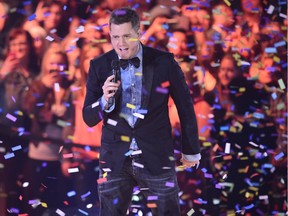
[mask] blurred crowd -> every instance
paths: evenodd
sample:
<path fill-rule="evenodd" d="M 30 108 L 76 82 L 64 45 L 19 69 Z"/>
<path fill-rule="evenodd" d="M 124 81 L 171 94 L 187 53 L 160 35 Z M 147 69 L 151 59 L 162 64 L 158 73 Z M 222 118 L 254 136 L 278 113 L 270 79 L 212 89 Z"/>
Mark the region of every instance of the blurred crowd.
<path fill-rule="evenodd" d="M 14 0 L 0 1 L 0 194 L 2 198 L 3 214 L 12 215 L 97 215 L 98 197 L 97 199 L 98 159 L 102 124 L 90 128 L 82 121 L 82 109 L 85 93 L 85 86 L 90 60 L 112 49 L 110 43 L 108 22 L 111 11 L 122 6 L 129 6 L 135 9 L 141 16 L 142 44 L 173 53 L 183 71 L 193 99 L 197 118 L 202 157 L 200 167 L 183 170 L 180 165 L 176 169 L 180 188 L 181 211 L 185 215 L 286 215 L 287 209 L 287 31 L 287 1 L 257 0 L 170 0 L 40 0 L 22 1 Z M 179 165 L 181 130 L 176 108 L 171 98 L 169 105 L 172 131 L 175 142 L 175 159 Z M 145 204 L 145 199 L 136 188 L 128 215 L 149 215 L 149 210 Z"/>

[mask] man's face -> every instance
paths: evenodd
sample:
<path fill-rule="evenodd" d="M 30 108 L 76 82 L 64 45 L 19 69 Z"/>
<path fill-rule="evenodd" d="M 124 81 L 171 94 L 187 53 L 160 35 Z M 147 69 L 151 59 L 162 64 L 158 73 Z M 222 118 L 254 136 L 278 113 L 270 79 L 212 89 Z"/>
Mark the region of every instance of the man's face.
<path fill-rule="evenodd" d="M 113 24 L 111 24 L 110 29 L 110 36 L 112 45 L 118 55 L 123 59 L 127 59 L 131 58 L 135 56 L 138 50 L 139 46 L 140 30 L 137 33 L 132 27 L 131 21 L 127 23 L 124 23 L 119 25 Z"/>

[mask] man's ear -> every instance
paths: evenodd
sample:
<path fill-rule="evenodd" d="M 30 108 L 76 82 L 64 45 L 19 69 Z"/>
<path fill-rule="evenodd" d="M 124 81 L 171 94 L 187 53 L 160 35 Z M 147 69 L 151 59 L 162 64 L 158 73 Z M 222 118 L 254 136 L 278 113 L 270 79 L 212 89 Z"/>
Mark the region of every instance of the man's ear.
<path fill-rule="evenodd" d="M 141 33 L 141 29 L 140 28 L 137 32 L 138 38 L 140 37 L 142 32 Z"/>

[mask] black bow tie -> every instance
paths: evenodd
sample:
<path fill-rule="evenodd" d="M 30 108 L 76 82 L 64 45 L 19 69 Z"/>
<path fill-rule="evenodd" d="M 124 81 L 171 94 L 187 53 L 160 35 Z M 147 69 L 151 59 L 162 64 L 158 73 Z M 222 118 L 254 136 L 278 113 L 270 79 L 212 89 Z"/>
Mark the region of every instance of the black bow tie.
<path fill-rule="evenodd" d="M 130 64 L 134 65 L 137 69 L 140 65 L 140 59 L 137 57 L 135 57 L 131 59 L 120 59 L 120 65 L 123 70 L 127 68 L 129 63 Z"/>

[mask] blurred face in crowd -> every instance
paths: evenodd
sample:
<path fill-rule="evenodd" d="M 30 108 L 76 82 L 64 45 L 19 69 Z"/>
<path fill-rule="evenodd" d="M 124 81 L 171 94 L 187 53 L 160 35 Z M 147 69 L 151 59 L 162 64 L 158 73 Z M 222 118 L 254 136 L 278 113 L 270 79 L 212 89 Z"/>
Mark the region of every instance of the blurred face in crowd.
<path fill-rule="evenodd" d="M 140 30 L 136 31 L 136 30 L 132 28 L 132 26 L 131 22 L 127 22 L 129 23 L 125 23 L 118 25 L 112 23 L 110 27 L 110 32 L 111 42 L 113 47 L 118 55 L 123 59 L 128 59 L 134 57 L 137 53 L 139 46 Z"/>
<path fill-rule="evenodd" d="M 203 27 L 205 30 L 209 29 L 210 25 L 210 22 L 211 18 L 208 12 L 205 10 L 199 9 L 201 10 L 197 11 L 197 16 L 196 14 L 198 22 L 202 28 Z"/>
<path fill-rule="evenodd" d="M 261 3 L 260 5 L 260 0 L 241 0 L 241 5 L 244 12 L 247 12 L 250 13 L 254 11 L 252 10 L 258 8 L 260 11 Z"/>
<path fill-rule="evenodd" d="M 173 37 L 169 37 L 168 48 L 169 52 L 171 52 L 176 56 L 182 56 L 187 50 L 187 42 L 186 35 L 182 32 L 177 31 L 173 33 Z"/>
<path fill-rule="evenodd" d="M 263 65 L 262 66 L 259 70 L 258 74 L 258 81 L 263 84 L 267 84 L 272 82 L 272 69 L 274 61 L 273 58 L 264 58 L 264 60 L 262 62 Z M 257 74 L 255 74 L 256 75 L 257 77 Z"/>
<path fill-rule="evenodd" d="M 237 72 L 235 68 L 234 62 L 235 61 L 230 58 L 224 57 L 221 62 L 218 75 L 219 81 L 221 85 L 226 87 L 230 84 L 233 79 L 237 77 Z"/>
<path fill-rule="evenodd" d="M 100 48 L 98 47 L 92 47 L 87 51 L 86 56 L 83 62 L 83 66 L 85 73 L 89 74 L 88 73 L 90 65 L 90 61 L 94 58 L 98 56 L 102 53 Z"/>
<path fill-rule="evenodd" d="M 47 58 L 45 64 L 45 69 L 44 67 L 45 73 L 55 72 L 56 70 L 57 72 L 64 71 L 67 67 L 64 57 L 59 53 L 51 53 Z"/>
<path fill-rule="evenodd" d="M 52 4 L 49 8 L 47 12 L 48 12 L 47 18 L 46 16 L 44 19 L 44 26 L 46 30 L 50 31 L 50 30 L 58 27 L 60 23 L 62 15 L 61 16 L 62 11 L 61 6 L 57 4 Z"/>
<path fill-rule="evenodd" d="M 232 10 L 228 7 L 223 5 L 218 5 L 220 6 L 215 7 L 215 9 L 213 9 L 213 18 L 215 23 L 220 24 L 226 27 L 228 27 L 232 25 L 234 21 L 233 14 Z"/>
<path fill-rule="evenodd" d="M 29 47 L 26 35 L 24 34 L 18 34 L 14 39 L 9 42 L 9 50 L 10 54 L 16 56 L 14 57 L 20 60 L 23 60 L 29 56 Z"/>

